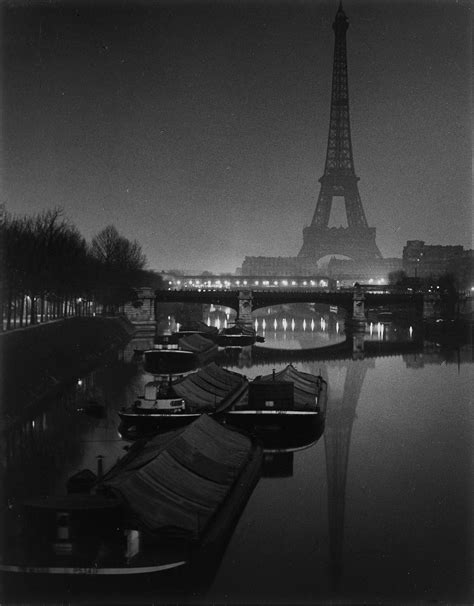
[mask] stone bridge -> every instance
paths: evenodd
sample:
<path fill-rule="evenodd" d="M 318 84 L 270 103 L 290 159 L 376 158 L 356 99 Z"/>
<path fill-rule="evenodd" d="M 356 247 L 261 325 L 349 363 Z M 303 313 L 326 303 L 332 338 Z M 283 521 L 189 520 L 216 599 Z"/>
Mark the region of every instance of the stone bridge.
<path fill-rule="evenodd" d="M 225 306 L 236 310 L 241 321 L 250 321 L 251 312 L 255 309 L 277 305 L 295 303 L 318 303 L 338 306 L 346 310 L 348 318 L 365 322 L 365 308 L 395 305 L 402 305 L 416 309 L 421 319 L 423 312 L 423 294 L 379 293 L 365 292 L 359 289 L 339 291 L 317 291 L 313 290 L 301 291 L 277 290 L 279 291 L 245 290 L 238 291 L 232 290 L 223 291 L 207 290 L 200 291 L 192 290 L 155 290 L 155 305 L 166 302 L 211 304 Z"/>

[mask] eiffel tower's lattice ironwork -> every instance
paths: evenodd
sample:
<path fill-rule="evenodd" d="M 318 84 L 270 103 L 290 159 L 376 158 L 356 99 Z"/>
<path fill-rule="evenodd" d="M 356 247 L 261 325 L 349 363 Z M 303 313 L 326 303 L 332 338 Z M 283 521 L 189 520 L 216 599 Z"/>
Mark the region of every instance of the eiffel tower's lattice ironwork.
<path fill-rule="evenodd" d="M 303 245 L 299 257 L 312 257 L 316 261 L 328 254 L 342 254 L 357 260 L 382 258 L 375 241 L 376 229 L 368 226 L 358 188 L 358 178 L 355 173 L 352 148 L 350 122 L 347 63 L 346 34 L 349 23 L 340 3 L 333 25 L 335 37 L 331 106 L 327 152 L 324 175 L 320 178 L 321 188 L 311 225 L 303 230 Z M 329 223 L 333 199 L 336 195 L 344 198 L 347 221 L 347 228 L 330 228 Z"/>
<path fill-rule="evenodd" d="M 374 363 L 367 359 L 352 361 L 347 367 L 342 400 L 331 402 L 326 418 L 324 438 L 326 457 L 326 467 L 328 487 L 328 511 L 329 523 L 331 580 L 334 588 L 338 587 L 342 575 L 343 563 L 343 552 L 346 484 L 352 428 L 356 415 L 356 409 L 367 370 Z"/>

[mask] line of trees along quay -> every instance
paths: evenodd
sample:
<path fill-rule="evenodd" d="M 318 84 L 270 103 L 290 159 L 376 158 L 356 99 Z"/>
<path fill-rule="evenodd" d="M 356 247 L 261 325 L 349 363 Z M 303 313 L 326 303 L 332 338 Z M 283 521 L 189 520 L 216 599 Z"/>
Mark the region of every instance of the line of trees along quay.
<path fill-rule="evenodd" d="M 116 314 L 122 304 L 134 298 L 132 286 L 145 285 L 160 287 L 159 275 L 145 269 L 147 261 L 139 243 L 128 239 L 120 234 L 114 226 L 110 225 L 101 230 L 88 244 L 76 227 L 64 218 L 62 209 L 53 209 L 41 212 L 33 216 L 15 216 L 5 211 L 2 214 L 0 228 L 0 266 L 2 273 L 0 300 L 2 311 L 2 325 L 0 329 L 7 330 L 38 323 L 77 315 Z"/>

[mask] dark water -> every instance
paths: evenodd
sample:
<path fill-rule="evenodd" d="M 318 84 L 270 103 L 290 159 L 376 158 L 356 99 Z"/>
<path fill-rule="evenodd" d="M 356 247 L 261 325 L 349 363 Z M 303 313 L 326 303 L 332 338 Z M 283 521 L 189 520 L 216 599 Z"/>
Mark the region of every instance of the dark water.
<path fill-rule="evenodd" d="M 345 343 L 344 324 L 312 312 L 306 317 L 290 313 L 266 316 L 265 350 L 231 351 L 221 355 L 220 363 L 251 378 L 284 367 L 288 361 L 279 352 L 283 346 L 298 370 L 323 373 L 330 385 L 325 432 L 315 444 L 292 453 L 267 455 L 267 466 L 241 516 L 222 559 L 199 601 L 241 603 L 411 602 L 416 601 L 473 602 L 472 470 L 473 419 L 471 395 L 473 368 L 471 349 L 444 349 L 419 341 L 416 328 L 374 325 L 367 327 L 365 355 L 351 340 L 339 354 L 307 353 L 312 348 Z M 4 501 L 31 495 L 64 492 L 67 478 L 84 467 L 96 471 L 100 456 L 105 471 L 124 454 L 126 443 L 119 437 L 117 410 L 134 399 L 150 376 L 145 374 L 132 354 L 138 343 L 131 343 L 121 355 L 68 389 L 36 415 L 7 431 L 2 444 Z M 93 400 L 106 405 L 106 415 L 100 419 L 77 410 Z M 144 597 L 137 591 L 128 600 L 139 604 Z M 195 599 L 181 587 L 183 601 Z M 160 591 L 156 588 L 152 601 L 160 602 Z M 378 353 L 369 343 L 381 345 Z"/>

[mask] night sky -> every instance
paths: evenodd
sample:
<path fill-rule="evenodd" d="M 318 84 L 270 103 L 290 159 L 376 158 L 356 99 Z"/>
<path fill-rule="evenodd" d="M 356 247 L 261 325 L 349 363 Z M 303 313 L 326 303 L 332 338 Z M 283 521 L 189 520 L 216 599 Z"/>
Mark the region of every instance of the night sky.
<path fill-rule="evenodd" d="M 334 37 L 331 26 L 337 7 L 337 0 L 234 2 L 141 2 L 78 3 L 72 2 L 3 2 L 2 201 L 10 212 L 24 214 L 59 206 L 87 239 L 112 222 L 125 236 L 140 241 L 152 269 L 184 268 L 189 270 L 234 271 L 246 255 L 296 255 L 302 244 L 302 228 L 310 223 L 317 199 L 326 154 Z M 436 1 L 344 0 L 344 9 L 351 22 L 347 35 L 353 152 L 361 197 L 369 225 L 377 227 L 377 243 L 384 257 L 400 256 L 407 239 L 423 239 L 429 244 L 459 244 L 472 248 L 470 104 L 470 13 L 468 1 Z M 343 224 L 344 214 L 336 206 L 333 222 Z"/>

